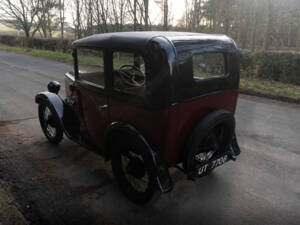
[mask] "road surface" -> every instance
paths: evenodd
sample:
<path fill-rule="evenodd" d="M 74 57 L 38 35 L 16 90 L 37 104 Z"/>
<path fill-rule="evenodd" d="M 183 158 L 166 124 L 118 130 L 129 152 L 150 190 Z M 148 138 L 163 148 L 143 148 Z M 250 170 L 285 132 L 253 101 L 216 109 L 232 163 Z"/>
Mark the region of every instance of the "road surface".
<path fill-rule="evenodd" d="M 195 225 L 206 224 L 224 224 L 228 225 L 241 224 L 261 224 L 265 225 L 288 224 L 300 225 L 300 106 L 254 97 L 242 95 L 239 99 L 236 117 L 238 138 L 242 153 L 237 161 L 228 163 L 214 171 L 211 175 L 194 182 L 187 180 L 179 171 L 171 171 L 175 181 L 174 189 L 171 193 L 158 196 L 153 202 L 143 207 L 132 204 L 122 196 L 112 175 L 109 163 L 104 162 L 102 158 L 65 139 L 58 147 L 51 146 L 44 138 L 37 119 L 37 108 L 34 102 L 34 96 L 37 92 L 45 90 L 48 82 L 55 79 L 63 84 L 63 74 L 72 69 L 72 65 L 44 59 L 0 51 L 0 178 L 10 184 L 22 211 L 28 220 L 36 224 L 149 224 Z"/>

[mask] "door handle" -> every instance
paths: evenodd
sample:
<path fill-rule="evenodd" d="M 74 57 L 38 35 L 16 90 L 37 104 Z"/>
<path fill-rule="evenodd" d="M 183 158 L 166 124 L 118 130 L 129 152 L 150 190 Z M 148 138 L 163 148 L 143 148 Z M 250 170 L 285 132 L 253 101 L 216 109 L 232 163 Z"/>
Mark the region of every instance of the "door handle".
<path fill-rule="evenodd" d="M 108 104 L 103 104 L 105 105 L 98 106 L 99 110 L 103 110 L 108 108 Z"/>

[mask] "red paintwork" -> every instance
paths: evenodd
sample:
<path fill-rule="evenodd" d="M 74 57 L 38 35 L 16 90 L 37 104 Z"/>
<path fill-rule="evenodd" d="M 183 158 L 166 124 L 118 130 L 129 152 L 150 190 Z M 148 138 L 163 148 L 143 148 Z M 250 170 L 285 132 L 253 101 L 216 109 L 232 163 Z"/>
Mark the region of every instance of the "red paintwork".
<path fill-rule="evenodd" d="M 170 124 L 168 128 L 169 132 L 166 132 L 164 147 L 160 149 L 161 156 L 165 159 L 168 164 L 172 166 L 180 161 L 184 148 L 185 142 L 191 133 L 193 129 L 202 118 L 209 113 L 221 109 L 227 110 L 233 113 L 235 113 L 238 95 L 238 91 L 236 90 L 206 96 L 183 104 L 179 104 L 169 109 L 169 124 Z"/>
<path fill-rule="evenodd" d="M 89 90 L 83 88 L 79 88 L 78 91 L 79 92 L 81 109 L 83 114 L 84 120 L 88 135 L 90 139 L 95 145 L 101 149 L 103 149 L 104 145 L 105 128 L 109 125 L 109 108 L 100 108 L 107 104 L 107 99 L 99 94 Z"/>
<path fill-rule="evenodd" d="M 168 109 L 160 111 L 150 111 L 109 100 L 110 112 L 110 116 L 109 114 L 110 121 L 125 121 L 130 123 L 142 133 L 151 146 L 158 150 L 166 163 L 170 166 L 172 166 L 181 161 L 181 157 L 185 141 L 191 132 L 194 126 L 206 115 L 210 112 L 220 109 L 224 109 L 229 111 L 235 113 L 238 91 L 230 91 L 211 95 L 194 100 L 183 104 L 179 104 Z"/>
<path fill-rule="evenodd" d="M 224 92 L 213 94 L 184 103 L 173 106 L 168 109 L 157 111 L 147 110 L 109 99 L 91 91 L 79 88 L 80 99 L 85 123 L 87 129 L 89 138 L 100 148 L 104 148 L 104 135 L 105 129 L 111 122 L 118 121 L 125 121 L 132 125 L 143 135 L 153 148 L 159 151 L 162 158 L 169 166 L 173 166 L 181 160 L 185 142 L 191 133 L 194 127 L 204 116 L 213 111 L 223 109 L 235 113 L 238 95 L 238 90 Z M 69 89 L 70 82 L 66 80 L 67 98 L 71 98 L 71 93 Z M 106 104 L 110 107 L 105 110 L 99 110 L 99 106 Z"/>

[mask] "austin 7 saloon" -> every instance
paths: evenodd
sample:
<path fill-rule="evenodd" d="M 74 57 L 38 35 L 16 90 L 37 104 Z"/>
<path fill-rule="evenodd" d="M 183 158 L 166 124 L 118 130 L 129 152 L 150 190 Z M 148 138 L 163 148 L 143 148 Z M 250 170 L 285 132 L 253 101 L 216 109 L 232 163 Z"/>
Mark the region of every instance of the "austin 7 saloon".
<path fill-rule="evenodd" d="M 239 59 L 235 42 L 227 36 L 179 32 L 119 32 L 93 35 L 73 42 L 73 54 L 74 70 L 65 74 L 65 82 L 66 98 L 59 96 L 60 85 L 56 80 L 48 83 L 48 91 L 37 93 L 35 100 L 38 105 L 38 113 L 41 127 L 49 143 L 58 144 L 64 135 L 87 149 L 98 153 L 111 162 L 112 169 L 120 188 L 127 198 L 138 204 L 145 204 L 152 198 L 156 190 L 166 193 L 172 190 L 173 184 L 169 170 L 173 167 L 179 168 L 191 180 L 207 175 L 217 167 L 231 160 L 235 160 L 240 153 L 235 134 L 235 121 L 234 116 L 238 97 L 239 77 Z"/>

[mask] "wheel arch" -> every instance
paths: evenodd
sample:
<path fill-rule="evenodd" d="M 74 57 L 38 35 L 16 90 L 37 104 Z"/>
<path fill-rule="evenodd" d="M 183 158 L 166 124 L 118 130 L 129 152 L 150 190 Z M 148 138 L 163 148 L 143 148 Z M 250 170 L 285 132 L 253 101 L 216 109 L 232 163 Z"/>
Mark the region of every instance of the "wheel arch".
<path fill-rule="evenodd" d="M 171 178 L 169 174 L 168 168 L 164 162 L 162 162 L 161 158 L 157 150 L 153 149 L 150 144 L 142 134 L 142 133 L 137 130 L 134 126 L 128 123 L 119 121 L 120 122 L 114 122 L 109 125 L 106 130 L 105 135 L 105 156 L 106 160 L 110 160 L 110 154 L 112 150 L 111 148 L 111 144 L 113 143 L 114 138 L 119 137 L 117 136 L 125 133 L 128 135 L 132 135 L 136 138 L 139 138 L 145 145 L 149 151 L 151 155 L 156 172 L 156 178 L 158 186 L 161 192 L 164 193 L 170 192 L 173 188 L 173 183 Z"/>
<path fill-rule="evenodd" d="M 45 91 L 47 92 L 42 92 L 38 93 L 35 97 L 35 101 L 37 104 L 41 104 L 43 102 L 48 102 L 55 111 L 61 121 L 64 115 L 64 103 L 62 99 L 57 95 L 53 93 L 49 92 Z"/>
<path fill-rule="evenodd" d="M 187 160 L 187 156 L 191 150 L 194 146 L 194 142 L 198 137 L 197 135 L 206 131 L 207 130 L 211 129 L 213 126 L 218 125 L 225 123 L 226 118 L 227 119 L 226 123 L 228 124 L 224 124 L 229 128 L 230 133 L 228 133 L 228 139 L 225 145 L 227 148 L 230 143 L 230 137 L 231 139 L 234 137 L 235 131 L 235 119 L 233 113 L 229 111 L 222 109 L 220 110 L 215 110 L 209 113 L 200 119 L 190 131 L 186 138 L 184 146 L 181 153 L 181 157 L 183 160 L 183 165 L 186 172 L 188 163 Z M 222 115 L 225 115 L 225 120 L 222 119 Z M 228 120 L 232 121 L 230 123 Z M 228 119 L 230 117 L 232 119 Z"/>
<path fill-rule="evenodd" d="M 105 154 L 108 160 L 109 159 L 110 149 L 110 148 L 114 138 L 116 138 L 120 135 L 125 134 L 139 138 L 146 145 L 152 156 L 154 162 L 157 164 L 157 155 L 158 153 L 154 150 L 146 139 L 142 134 L 142 133 L 137 130 L 134 126 L 128 123 L 120 121 L 115 121 L 110 124 L 106 129 L 105 134 Z"/>
<path fill-rule="evenodd" d="M 38 104 L 42 104 L 43 102 L 47 102 L 51 108 L 55 111 L 58 118 L 63 129 L 65 134 L 71 139 L 77 142 L 77 138 L 73 135 L 76 131 L 80 125 L 78 124 L 80 123 L 78 118 L 76 114 L 70 105 L 66 104 L 57 94 L 51 92 L 45 91 L 46 92 L 41 92 L 36 95 L 35 98 L 35 102 Z M 77 124 L 76 125 L 76 129 L 71 125 Z"/>

